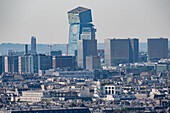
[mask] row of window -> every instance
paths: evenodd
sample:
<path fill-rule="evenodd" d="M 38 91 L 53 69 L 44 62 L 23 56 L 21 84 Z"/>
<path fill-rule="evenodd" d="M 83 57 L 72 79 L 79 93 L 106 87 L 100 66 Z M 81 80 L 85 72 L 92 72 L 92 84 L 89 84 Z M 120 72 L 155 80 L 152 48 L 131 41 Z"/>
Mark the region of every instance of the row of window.
<path fill-rule="evenodd" d="M 105 87 L 105 89 L 114 89 L 114 87 Z M 120 87 L 115 87 L 115 89 L 120 89 Z"/>
<path fill-rule="evenodd" d="M 114 94 L 114 91 L 115 90 L 105 90 L 105 94 Z M 118 91 L 116 91 L 115 94 L 118 94 L 119 96 L 120 92 Z"/>

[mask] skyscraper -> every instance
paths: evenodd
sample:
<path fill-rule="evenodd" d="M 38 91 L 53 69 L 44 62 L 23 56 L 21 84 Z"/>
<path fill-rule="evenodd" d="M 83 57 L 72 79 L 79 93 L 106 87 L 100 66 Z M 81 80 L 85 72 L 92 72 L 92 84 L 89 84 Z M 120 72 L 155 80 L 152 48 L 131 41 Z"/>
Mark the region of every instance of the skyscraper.
<path fill-rule="evenodd" d="M 18 56 L 5 56 L 4 59 L 5 68 L 5 72 L 9 72 L 14 73 L 15 72 L 19 72 L 19 67 L 18 69 L 19 65 Z"/>
<path fill-rule="evenodd" d="M 78 67 L 85 69 L 86 67 L 86 57 L 89 56 L 97 56 L 97 40 L 89 40 L 81 39 L 83 40 L 78 40 L 78 49 L 77 54 L 78 52 L 77 57 Z"/>
<path fill-rule="evenodd" d="M 148 60 L 151 61 L 157 61 L 162 58 L 166 59 L 167 57 L 168 59 L 168 38 L 152 38 L 151 40 L 151 38 L 147 40 L 148 52 Z"/>
<path fill-rule="evenodd" d="M 25 44 L 25 49 L 24 54 L 27 55 L 28 55 L 28 46 L 29 45 Z"/>
<path fill-rule="evenodd" d="M 92 71 L 96 69 L 100 69 L 101 68 L 100 57 L 98 56 L 86 56 L 86 69 Z"/>
<path fill-rule="evenodd" d="M 0 75 L 5 71 L 4 58 L 4 56 L 0 56 Z"/>
<path fill-rule="evenodd" d="M 36 53 L 36 37 L 34 36 L 32 36 L 31 41 L 31 54 L 35 55 Z"/>
<path fill-rule="evenodd" d="M 75 68 L 76 65 L 75 56 L 52 56 L 52 63 L 53 67 L 52 65 L 53 69 L 60 68 Z"/>
<path fill-rule="evenodd" d="M 139 40 L 137 39 L 106 39 L 104 45 L 105 43 L 105 65 L 108 66 L 112 66 L 117 65 L 121 63 L 130 63 L 137 62 L 138 60 L 139 42 Z"/>
<path fill-rule="evenodd" d="M 69 39 L 68 54 L 70 55 L 74 55 L 75 51 L 76 49 L 77 51 L 77 41 L 83 39 L 95 39 L 95 34 L 96 30 L 93 28 L 93 24 L 89 23 L 92 22 L 91 9 L 86 8 L 82 7 L 78 7 L 68 12 L 68 17 L 70 26 L 69 31 Z"/>

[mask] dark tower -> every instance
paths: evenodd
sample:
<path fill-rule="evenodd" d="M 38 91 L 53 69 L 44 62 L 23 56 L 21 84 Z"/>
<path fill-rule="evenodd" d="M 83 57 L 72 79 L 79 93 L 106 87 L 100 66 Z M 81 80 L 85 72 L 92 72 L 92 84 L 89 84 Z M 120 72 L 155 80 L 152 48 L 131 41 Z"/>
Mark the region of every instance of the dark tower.
<path fill-rule="evenodd" d="M 34 54 L 32 55 L 36 54 L 36 37 L 34 36 L 32 36 L 31 41 L 31 54 Z"/>
<path fill-rule="evenodd" d="M 28 55 L 28 46 L 29 45 L 25 44 L 25 52 L 24 50 L 25 55 Z"/>
<path fill-rule="evenodd" d="M 151 61 L 157 61 L 161 59 L 162 58 L 167 59 L 168 57 L 168 38 L 151 38 L 153 39 L 149 39 L 147 40 L 148 52 L 148 60 Z"/>

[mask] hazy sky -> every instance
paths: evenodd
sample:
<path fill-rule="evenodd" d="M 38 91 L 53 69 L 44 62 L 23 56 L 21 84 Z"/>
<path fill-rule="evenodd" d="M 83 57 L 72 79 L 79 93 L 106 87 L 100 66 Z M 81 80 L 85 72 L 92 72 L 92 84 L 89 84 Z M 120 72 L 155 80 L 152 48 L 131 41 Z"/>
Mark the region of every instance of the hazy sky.
<path fill-rule="evenodd" d="M 91 8 L 92 12 L 93 23 L 97 29 L 96 36 L 98 42 L 104 42 L 104 39 L 108 38 L 119 37 L 138 37 L 140 40 L 140 42 L 146 42 L 147 37 L 168 37 L 170 40 L 170 0 L 0 0 L 0 43 L 5 43 L 9 42 L 14 43 L 30 43 L 30 39 L 32 35 L 37 36 L 37 43 L 67 43 L 68 41 L 69 26 L 68 21 L 67 12 L 72 9 L 81 6 Z"/>

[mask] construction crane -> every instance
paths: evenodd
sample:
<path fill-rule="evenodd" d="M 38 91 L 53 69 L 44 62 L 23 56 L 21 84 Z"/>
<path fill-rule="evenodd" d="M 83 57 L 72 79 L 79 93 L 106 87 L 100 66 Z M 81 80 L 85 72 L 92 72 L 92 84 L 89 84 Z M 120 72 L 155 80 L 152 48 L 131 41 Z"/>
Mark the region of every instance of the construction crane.
<path fill-rule="evenodd" d="M 51 44 L 47 45 L 50 49 L 49 54 L 50 55 L 51 50 L 52 52 L 52 46 L 54 45 L 49 45 Z"/>

